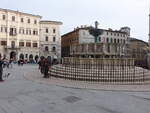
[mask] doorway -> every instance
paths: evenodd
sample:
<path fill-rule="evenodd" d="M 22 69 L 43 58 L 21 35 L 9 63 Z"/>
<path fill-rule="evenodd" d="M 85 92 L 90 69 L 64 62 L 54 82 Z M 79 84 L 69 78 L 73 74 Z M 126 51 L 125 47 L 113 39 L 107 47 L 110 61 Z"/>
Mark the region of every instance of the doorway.
<path fill-rule="evenodd" d="M 10 59 L 16 60 L 16 52 L 12 51 L 10 54 Z"/>

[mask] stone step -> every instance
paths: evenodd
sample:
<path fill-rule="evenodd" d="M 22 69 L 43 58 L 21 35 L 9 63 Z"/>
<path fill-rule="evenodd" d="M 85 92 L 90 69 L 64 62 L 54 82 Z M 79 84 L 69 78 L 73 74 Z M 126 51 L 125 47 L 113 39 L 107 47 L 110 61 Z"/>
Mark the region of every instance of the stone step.
<path fill-rule="evenodd" d="M 92 77 L 86 76 L 87 77 L 78 76 L 64 75 L 61 73 L 56 73 L 52 72 L 50 73 L 52 77 L 53 76 L 62 78 L 75 79 L 90 80 L 99 80 L 100 81 L 101 80 L 106 81 L 104 80 L 108 80 L 112 81 L 110 80 L 123 81 L 137 81 L 150 80 L 150 78 L 148 79 L 141 77 L 134 77 L 136 78 L 130 77 L 120 77 L 116 78 L 118 77 L 113 77 L 111 78 L 110 76 L 106 77 L 100 77 L 102 76 L 99 77 L 95 76 L 97 77 L 90 76 Z"/>
<path fill-rule="evenodd" d="M 135 73 L 133 72 L 137 73 L 135 72 L 140 73 L 145 73 L 150 72 L 149 70 L 144 70 L 146 69 L 141 70 L 143 69 L 133 70 L 131 69 L 127 70 L 112 70 L 114 69 L 110 70 L 109 69 L 105 70 L 93 69 L 86 69 L 72 68 L 66 68 L 58 66 L 59 67 L 53 66 L 55 67 L 50 68 L 54 70 L 65 71 L 72 71 L 70 72 L 74 71 L 77 72 L 75 71 L 80 72 L 89 72 L 93 71 L 93 73 L 103 72 L 104 73 L 111 73 L 109 72 L 122 73 L 124 71 L 126 71 L 123 73 Z"/>
<path fill-rule="evenodd" d="M 121 70 L 109 70 L 103 71 L 105 70 L 91 69 L 84 69 L 69 67 L 65 67 L 61 65 L 54 65 L 56 66 L 52 66 L 49 72 L 51 76 L 58 77 L 56 78 L 61 78 L 71 80 L 89 81 L 91 81 L 101 83 L 109 83 L 126 84 L 149 84 L 150 82 L 150 71 L 139 67 L 136 67 L 136 70 L 132 70 L 134 69 L 129 70 L 129 72 L 121 72 Z M 117 72 L 114 72 L 115 71 Z M 136 71 L 136 74 L 135 72 Z"/>
<path fill-rule="evenodd" d="M 94 72 L 90 73 L 85 72 L 87 73 L 84 72 L 84 73 L 79 72 L 81 73 L 77 72 L 71 71 L 73 72 L 69 71 L 64 71 L 51 69 L 51 72 L 59 73 L 64 74 L 70 75 L 74 76 L 72 75 L 77 76 L 83 76 L 84 77 L 88 76 L 92 77 L 90 76 L 97 77 L 99 75 L 101 77 L 108 77 L 106 76 L 110 77 L 114 77 L 112 78 L 117 77 L 115 78 L 122 77 L 131 77 L 129 76 L 134 77 L 144 77 L 142 76 L 147 77 L 149 78 L 150 76 L 146 76 L 149 74 L 147 72 L 147 75 L 143 75 L 143 73 L 134 74 L 132 73 L 128 74 L 130 73 L 92 73 Z"/>

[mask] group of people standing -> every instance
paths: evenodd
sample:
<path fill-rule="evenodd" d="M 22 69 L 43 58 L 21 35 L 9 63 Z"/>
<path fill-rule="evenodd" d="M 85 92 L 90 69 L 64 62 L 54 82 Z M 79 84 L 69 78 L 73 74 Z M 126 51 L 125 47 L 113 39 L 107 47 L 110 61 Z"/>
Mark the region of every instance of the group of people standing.
<path fill-rule="evenodd" d="M 45 75 L 42 77 L 46 78 L 49 78 L 50 77 L 48 73 L 49 69 L 52 64 L 50 60 L 47 58 L 41 58 L 39 62 L 38 61 L 39 67 L 39 69 L 41 73 L 41 74 Z"/>
<path fill-rule="evenodd" d="M 50 77 L 49 73 L 48 73 L 50 68 L 52 65 L 57 63 L 57 61 L 55 60 L 51 62 L 52 61 L 48 58 L 41 58 L 38 63 L 39 65 L 39 69 L 44 78 L 49 78 Z M 12 69 L 12 64 L 13 60 L 10 59 L 9 62 L 5 60 L 7 59 L 5 58 L 2 59 L 1 54 L 0 56 L 0 82 L 3 81 L 3 76 L 2 78 L 3 72 L 3 68 L 5 67 L 9 68 L 11 66 Z M 18 66 L 20 63 L 19 61 Z"/>

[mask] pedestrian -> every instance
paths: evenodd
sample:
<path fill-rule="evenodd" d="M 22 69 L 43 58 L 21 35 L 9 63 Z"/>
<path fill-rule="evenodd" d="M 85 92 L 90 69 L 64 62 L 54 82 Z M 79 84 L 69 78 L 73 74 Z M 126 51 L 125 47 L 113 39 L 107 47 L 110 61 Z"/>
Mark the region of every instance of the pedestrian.
<path fill-rule="evenodd" d="M 40 59 L 38 63 L 39 67 L 39 70 L 41 70 L 41 64 L 42 60 Z"/>
<path fill-rule="evenodd" d="M 24 62 L 24 60 L 22 59 L 20 59 L 20 65 L 23 66 Z"/>
<path fill-rule="evenodd" d="M 10 68 L 12 68 L 14 66 L 12 65 L 13 59 L 11 59 L 10 58 L 9 63 Z"/>
<path fill-rule="evenodd" d="M 20 66 L 20 58 L 18 61 L 18 66 Z"/>
<path fill-rule="evenodd" d="M 44 61 L 44 76 L 42 77 L 47 78 L 49 78 L 49 73 L 48 75 L 49 67 L 49 63 L 47 57 Z"/>
<path fill-rule="evenodd" d="M 3 65 L 4 63 L 2 59 L 1 58 L 1 54 L 0 57 L 0 82 L 4 81 L 3 80 L 2 76 L 3 74 Z"/>
<path fill-rule="evenodd" d="M 40 60 L 39 64 L 40 68 L 39 66 L 41 74 L 44 74 L 44 64 L 45 58 L 44 58 Z"/>

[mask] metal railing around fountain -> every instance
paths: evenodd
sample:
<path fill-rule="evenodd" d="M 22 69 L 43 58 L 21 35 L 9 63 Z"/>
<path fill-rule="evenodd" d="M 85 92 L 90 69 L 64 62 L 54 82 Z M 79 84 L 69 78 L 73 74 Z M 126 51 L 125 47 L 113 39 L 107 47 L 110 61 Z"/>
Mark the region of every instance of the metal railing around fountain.
<path fill-rule="evenodd" d="M 147 80 L 150 78 L 148 78 L 149 70 L 143 69 L 144 68 L 134 66 L 134 59 L 129 58 L 123 59 L 105 59 L 95 59 L 77 58 L 64 58 L 63 61 L 62 65 L 56 65 L 51 68 L 50 74 L 53 76 L 67 79 L 72 80 L 93 81 L 96 82 L 117 83 L 138 83 L 142 83 Z"/>

